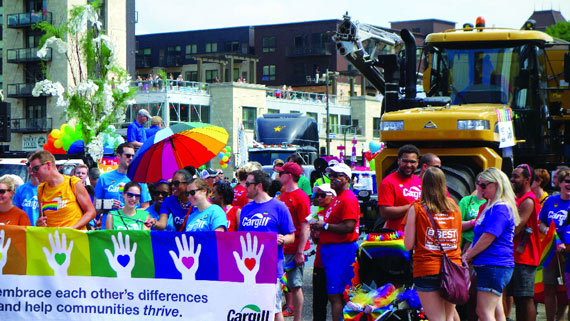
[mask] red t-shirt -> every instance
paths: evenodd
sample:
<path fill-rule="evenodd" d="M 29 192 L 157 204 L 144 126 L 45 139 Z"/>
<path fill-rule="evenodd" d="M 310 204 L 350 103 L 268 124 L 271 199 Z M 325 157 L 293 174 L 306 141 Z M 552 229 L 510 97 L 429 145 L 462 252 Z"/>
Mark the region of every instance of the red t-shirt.
<path fill-rule="evenodd" d="M 347 189 L 338 195 L 332 202 L 330 206 L 327 210 L 323 221 L 330 224 L 338 224 L 346 220 L 356 220 L 355 229 L 351 233 L 341 234 L 328 231 L 322 230 L 320 234 L 320 244 L 343 243 L 355 242 L 358 238 L 359 232 L 360 207 L 357 199 L 353 192 Z"/>
<path fill-rule="evenodd" d="M 541 248 L 540 247 L 540 240 L 538 224 L 538 219 L 537 217 L 540 211 L 540 203 L 532 191 L 529 191 L 519 198 L 516 199 L 517 209 L 523 201 L 528 198 L 532 199 L 534 203 L 534 209 L 525 226 L 531 228 L 533 232 L 527 240 L 523 252 L 519 253 L 517 249 L 522 239 L 525 234 L 524 230 L 515 235 L 513 240 L 514 244 L 514 255 L 515 263 L 524 264 L 534 266 L 538 266 L 540 259 Z"/>
<path fill-rule="evenodd" d="M 421 179 L 415 175 L 405 178 L 396 171 L 384 178 L 381 183 L 378 193 L 378 206 L 397 206 L 408 205 L 421 198 Z M 385 227 L 399 231 L 403 231 L 404 228 L 402 224 L 403 217 L 395 220 L 387 220 Z"/>
<path fill-rule="evenodd" d="M 227 227 L 226 231 L 229 232 L 233 232 L 237 231 L 238 224 L 237 219 L 237 212 L 240 208 L 236 206 L 228 205 L 224 208 L 224 209 L 227 219 Z"/>
<path fill-rule="evenodd" d="M 234 187 L 234 197 L 233 201 L 231 205 L 234 206 L 241 208 L 249 202 L 248 198 L 247 197 L 247 191 L 245 187 L 239 183 L 237 183 Z"/>
<path fill-rule="evenodd" d="M 310 201 L 306 193 L 304 193 L 302 189 L 298 188 L 291 192 L 283 192 L 277 198 L 284 203 L 288 208 L 292 218 L 293 223 L 295 227 L 295 239 L 294 243 L 284 246 L 284 254 L 296 254 L 299 243 L 300 231 L 302 222 L 306 222 L 306 218 L 310 213 Z M 310 247 L 310 241 L 307 239 L 304 250 L 308 250 Z"/>

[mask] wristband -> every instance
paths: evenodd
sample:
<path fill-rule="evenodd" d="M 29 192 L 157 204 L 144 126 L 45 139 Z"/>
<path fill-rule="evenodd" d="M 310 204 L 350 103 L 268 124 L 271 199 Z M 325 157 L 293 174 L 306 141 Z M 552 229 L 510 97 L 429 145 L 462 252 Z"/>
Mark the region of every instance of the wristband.
<path fill-rule="evenodd" d="M 329 226 L 329 223 L 325 223 L 323 226 L 324 231 L 325 230 L 328 230 Z"/>
<path fill-rule="evenodd" d="M 470 221 L 470 225 L 474 227 L 475 225 L 475 220 L 473 219 L 471 220 Z"/>

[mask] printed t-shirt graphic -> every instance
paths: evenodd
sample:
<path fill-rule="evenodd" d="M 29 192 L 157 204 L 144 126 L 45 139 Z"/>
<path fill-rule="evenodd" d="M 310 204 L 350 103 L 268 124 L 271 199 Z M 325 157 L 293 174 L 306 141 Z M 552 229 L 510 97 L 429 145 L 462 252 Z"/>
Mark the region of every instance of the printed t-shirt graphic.
<path fill-rule="evenodd" d="M 38 194 L 41 211 L 47 218 L 47 227 L 69 227 L 74 225 L 80 219 L 83 214 L 76 197 L 75 184 L 79 182 L 79 178 L 74 176 L 72 177 L 64 175 L 64 181 L 55 187 L 49 187 L 48 183 L 43 183 L 38 186 Z"/>

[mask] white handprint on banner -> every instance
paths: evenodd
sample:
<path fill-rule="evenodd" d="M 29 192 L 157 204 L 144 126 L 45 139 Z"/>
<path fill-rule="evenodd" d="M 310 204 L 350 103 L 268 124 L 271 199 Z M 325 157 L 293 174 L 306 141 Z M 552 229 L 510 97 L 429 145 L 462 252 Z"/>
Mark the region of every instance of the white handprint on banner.
<path fill-rule="evenodd" d="M 108 259 L 110 267 L 117 273 L 117 278 L 126 279 L 132 277 L 131 272 L 134 267 L 135 263 L 135 255 L 137 248 L 137 243 L 133 242 L 132 250 L 130 244 L 130 238 L 128 234 L 125 237 L 123 242 L 123 237 L 121 232 L 118 233 L 118 241 L 114 234 L 111 237 L 114 247 L 114 254 L 109 249 L 105 249 L 104 251 Z"/>
<path fill-rule="evenodd" d="M 246 233 L 247 243 L 241 235 L 240 240 L 242 251 L 241 259 L 239 255 L 235 250 L 233 253 L 238 268 L 244 277 L 244 283 L 251 285 L 254 285 L 256 282 L 256 275 L 259 270 L 260 266 L 260 259 L 263 252 L 264 247 L 263 243 L 259 248 L 259 252 L 257 252 L 258 241 L 257 236 L 254 236 L 252 243 L 251 233 Z"/>
<path fill-rule="evenodd" d="M 181 234 L 182 240 L 181 242 L 179 236 L 175 239 L 178 250 L 179 256 L 173 250 L 169 251 L 170 254 L 177 269 L 181 274 L 183 280 L 195 280 L 195 274 L 198 268 L 199 264 L 199 258 L 201 251 L 201 244 L 197 244 L 196 251 L 194 251 L 194 240 L 192 236 L 189 236 L 189 242 L 187 241 L 186 234 Z"/>
<path fill-rule="evenodd" d="M 5 235 L 5 231 L 4 230 L 0 230 L 0 275 L 4 274 L 3 273 L 3 269 L 7 261 L 8 254 L 8 250 L 10 246 L 11 242 L 10 238 L 5 239 Z M 4 243 L 5 240 L 7 241 Z"/>
<path fill-rule="evenodd" d="M 71 254 L 73 247 L 73 239 L 69 243 L 69 247 L 67 247 L 66 233 L 61 233 L 61 241 L 60 239 L 58 230 L 56 230 L 54 234 L 50 234 L 48 235 L 51 248 L 51 253 L 47 248 L 43 247 L 43 250 L 46 257 L 47 262 L 54 272 L 54 276 L 68 276 L 68 270 L 71 260 Z"/>

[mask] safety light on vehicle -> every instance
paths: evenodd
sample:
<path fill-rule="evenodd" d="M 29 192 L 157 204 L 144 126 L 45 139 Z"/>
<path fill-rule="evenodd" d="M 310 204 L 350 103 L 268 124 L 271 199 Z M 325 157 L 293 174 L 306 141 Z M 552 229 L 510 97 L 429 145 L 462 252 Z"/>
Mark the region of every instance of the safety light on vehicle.
<path fill-rule="evenodd" d="M 457 129 L 460 130 L 489 130 L 490 128 L 490 122 L 487 120 L 458 120 L 457 123 Z"/>
<path fill-rule="evenodd" d="M 404 129 L 404 121 L 381 121 L 380 126 L 380 130 L 383 131 L 399 131 Z"/>

